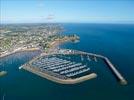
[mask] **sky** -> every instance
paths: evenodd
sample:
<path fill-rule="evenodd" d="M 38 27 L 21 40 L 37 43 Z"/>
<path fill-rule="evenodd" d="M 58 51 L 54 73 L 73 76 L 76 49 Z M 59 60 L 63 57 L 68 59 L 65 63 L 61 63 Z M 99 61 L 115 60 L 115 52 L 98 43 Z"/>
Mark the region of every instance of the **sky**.
<path fill-rule="evenodd" d="M 54 22 L 73 23 L 134 23 L 134 0 L 0 0 L 0 22 L 3 23 L 42 23 L 49 22 L 56 23 Z"/>

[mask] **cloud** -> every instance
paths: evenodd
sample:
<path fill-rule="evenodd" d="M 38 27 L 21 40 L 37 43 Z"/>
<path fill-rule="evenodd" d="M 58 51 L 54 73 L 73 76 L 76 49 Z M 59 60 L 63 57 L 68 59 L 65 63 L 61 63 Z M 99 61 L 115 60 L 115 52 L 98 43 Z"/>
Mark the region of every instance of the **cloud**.
<path fill-rule="evenodd" d="M 15 17 L 17 16 L 6 16 L 2 17 L 4 16 L 0 17 L 0 23 L 5 22 L 13 23 L 22 22 L 49 22 L 53 21 L 54 17 L 55 18 L 53 14 L 50 14 L 46 16 L 26 16 L 28 17 L 24 16 L 23 17 L 19 16 Z"/>
<path fill-rule="evenodd" d="M 52 14 L 49 15 L 45 18 L 48 20 L 53 20 L 54 19 L 54 15 Z"/>
<path fill-rule="evenodd" d="M 0 15 L 0 19 L 6 20 L 9 19 L 17 20 L 28 19 L 40 19 L 53 20 L 55 18 L 53 14 L 50 14 L 46 16 L 34 16 L 30 17 L 32 16 L 29 16 L 25 17 L 27 16 L 21 17 L 19 16 L 15 17 L 13 16 L 14 17 L 7 16 L 2 17 L 4 16 L 1 17 Z"/>

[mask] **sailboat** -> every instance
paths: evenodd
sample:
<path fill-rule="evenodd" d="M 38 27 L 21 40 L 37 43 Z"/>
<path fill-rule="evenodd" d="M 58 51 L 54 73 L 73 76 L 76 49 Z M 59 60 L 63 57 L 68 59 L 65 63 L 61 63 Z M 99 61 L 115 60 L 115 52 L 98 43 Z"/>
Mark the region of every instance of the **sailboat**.
<path fill-rule="evenodd" d="M 3 94 L 2 100 L 5 100 L 5 94 Z"/>
<path fill-rule="evenodd" d="M 88 61 L 91 61 L 90 57 L 88 55 L 87 57 Z"/>
<path fill-rule="evenodd" d="M 81 59 L 83 62 L 84 59 L 82 55 L 81 54 Z"/>

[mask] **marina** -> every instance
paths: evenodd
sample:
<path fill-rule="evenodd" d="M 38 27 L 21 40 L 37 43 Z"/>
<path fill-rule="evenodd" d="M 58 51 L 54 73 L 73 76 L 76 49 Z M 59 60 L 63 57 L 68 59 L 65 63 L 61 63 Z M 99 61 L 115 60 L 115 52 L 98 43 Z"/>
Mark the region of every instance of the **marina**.
<path fill-rule="evenodd" d="M 115 77 L 117 77 L 122 85 L 126 85 L 127 83 L 127 81 L 125 79 L 114 66 L 107 57 L 106 57 L 99 55 L 91 53 L 88 53 L 76 50 L 64 49 L 59 49 L 56 51 L 55 49 L 55 52 L 49 54 L 45 54 L 35 58 L 28 63 L 27 63 L 20 67 L 22 68 L 39 75 L 52 81 L 64 84 L 71 84 L 78 83 L 74 80 L 80 80 L 77 82 L 82 82 L 88 79 L 96 78 L 97 76 L 97 74 L 93 71 L 92 70 L 87 62 L 91 63 L 92 62 L 97 63 L 98 61 L 98 59 L 100 59 L 104 60 L 105 64 L 107 64 L 112 72 L 114 73 Z"/>
<path fill-rule="evenodd" d="M 90 67 L 81 62 L 76 61 L 78 60 L 71 59 L 71 58 L 70 54 L 64 54 L 66 55 L 58 54 L 52 54 L 48 55 L 45 55 L 38 58 L 38 57 L 23 66 L 20 67 L 23 68 L 27 70 L 29 70 L 35 73 L 35 69 L 36 70 L 36 74 L 39 74 L 37 75 L 42 76 L 46 78 L 51 77 L 51 79 L 49 78 L 51 80 L 59 83 L 68 84 L 73 84 L 79 82 L 86 81 L 84 80 L 91 79 L 97 77 L 97 74 L 96 74 L 91 71 L 90 72 Z M 74 55 L 77 56 L 79 55 Z M 80 58 L 81 60 L 81 57 Z"/>

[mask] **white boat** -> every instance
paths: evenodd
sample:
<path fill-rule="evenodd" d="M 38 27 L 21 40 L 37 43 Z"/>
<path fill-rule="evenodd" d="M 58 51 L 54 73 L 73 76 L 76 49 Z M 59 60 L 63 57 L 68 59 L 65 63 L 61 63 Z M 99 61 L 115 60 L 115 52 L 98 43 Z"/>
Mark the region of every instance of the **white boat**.
<path fill-rule="evenodd" d="M 88 55 L 87 57 L 88 61 L 91 61 L 90 57 Z"/>
<path fill-rule="evenodd" d="M 23 66 L 20 66 L 19 69 L 22 69 Z"/>

